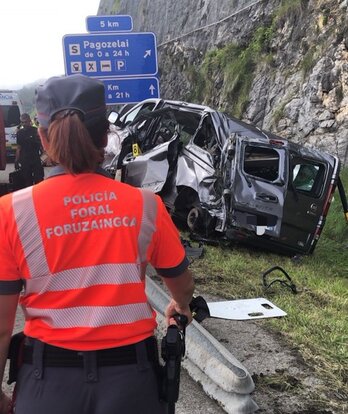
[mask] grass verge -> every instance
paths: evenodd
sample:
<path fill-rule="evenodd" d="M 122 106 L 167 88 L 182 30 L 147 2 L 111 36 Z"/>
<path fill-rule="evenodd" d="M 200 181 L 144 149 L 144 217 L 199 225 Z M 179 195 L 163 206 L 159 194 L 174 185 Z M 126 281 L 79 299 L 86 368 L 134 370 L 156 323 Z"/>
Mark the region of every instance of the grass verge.
<path fill-rule="evenodd" d="M 305 361 L 315 369 L 335 394 L 348 398 L 348 247 L 348 226 L 344 219 L 337 191 L 329 212 L 326 225 L 313 255 L 303 257 L 296 261 L 291 258 L 244 247 L 229 248 L 206 246 L 204 256 L 192 263 L 197 289 L 201 294 L 208 293 L 228 300 L 264 297 L 288 313 L 286 317 L 261 321 L 269 328 L 282 334 L 290 345 L 298 348 Z M 265 290 L 261 275 L 267 270 L 276 265 L 281 267 L 290 275 L 298 290 L 298 294 L 293 294 L 291 290 L 277 283 L 273 284 L 270 289 Z M 348 169 L 341 174 L 344 187 L 348 190 Z M 278 278 L 283 278 L 281 272 L 275 272 L 268 281 Z"/>

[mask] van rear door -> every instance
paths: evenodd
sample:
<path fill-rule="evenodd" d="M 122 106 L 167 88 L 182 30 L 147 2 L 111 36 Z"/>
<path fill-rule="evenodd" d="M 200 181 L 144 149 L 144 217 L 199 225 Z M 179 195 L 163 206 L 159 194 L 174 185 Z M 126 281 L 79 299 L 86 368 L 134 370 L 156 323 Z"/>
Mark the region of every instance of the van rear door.
<path fill-rule="evenodd" d="M 338 168 L 339 161 L 333 157 L 330 163 L 328 157 L 317 158 L 303 157 L 292 153 L 290 169 L 289 187 L 284 206 L 283 225 L 281 231 L 281 239 L 282 243 L 299 252 L 305 253 L 311 253 L 314 249 L 316 243 L 319 238 L 321 231 L 325 223 L 325 219 L 337 180 Z"/>
<path fill-rule="evenodd" d="M 232 179 L 231 197 L 232 203 L 232 216 L 235 221 L 234 225 L 239 228 L 246 229 L 256 233 L 259 236 L 266 235 L 270 237 L 278 238 L 280 234 L 283 216 L 283 212 L 287 178 L 286 174 L 288 162 L 286 144 L 282 141 L 273 145 L 271 140 L 254 139 L 254 138 L 239 137 L 236 141 L 235 160 L 236 158 L 235 169 Z"/>

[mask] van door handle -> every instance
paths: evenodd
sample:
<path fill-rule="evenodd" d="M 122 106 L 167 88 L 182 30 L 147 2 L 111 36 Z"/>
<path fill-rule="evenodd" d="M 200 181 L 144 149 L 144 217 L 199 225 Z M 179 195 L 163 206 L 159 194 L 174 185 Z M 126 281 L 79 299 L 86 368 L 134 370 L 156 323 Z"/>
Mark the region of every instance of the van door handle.
<path fill-rule="evenodd" d="M 262 193 L 256 193 L 256 199 L 259 200 L 267 202 L 278 203 L 278 197 L 272 194 Z"/>

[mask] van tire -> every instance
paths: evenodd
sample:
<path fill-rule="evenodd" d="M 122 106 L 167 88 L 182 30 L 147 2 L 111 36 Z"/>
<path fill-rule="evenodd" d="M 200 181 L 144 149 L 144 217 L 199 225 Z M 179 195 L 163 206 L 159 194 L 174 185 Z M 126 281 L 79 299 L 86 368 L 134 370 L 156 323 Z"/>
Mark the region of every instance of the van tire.
<path fill-rule="evenodd" d="M 199 207 L 192 207 L 189 211 L 187 215 L 187 220 L 186 218 L 188 228 L 193 232 L 197 231 L 202 225 L 203 223 L 203 212 L 201 208 Z"/>

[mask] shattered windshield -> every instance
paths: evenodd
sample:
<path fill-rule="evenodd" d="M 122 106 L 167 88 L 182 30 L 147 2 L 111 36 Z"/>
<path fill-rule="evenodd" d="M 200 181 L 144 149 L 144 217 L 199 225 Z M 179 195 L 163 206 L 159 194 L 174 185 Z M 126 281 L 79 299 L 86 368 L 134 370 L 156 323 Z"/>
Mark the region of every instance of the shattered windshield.
<path fill-rule="evenodd" d="M 180 140 L 185 146 L 194 135 L 200 123 L 201 115 L 183 110 L 167 107 L 165 111 L 160 112 L 160 115 L 152 120 L 152 125 L 147 125 L 145 129 L 151 128 L 151 133 L 147 132 L 143 143 L 140 145 L 143 151 L 148 151 L 156 146 L 169 141 L 177 133 L 179 134 Z M 151 114 L 155 116 L 157 111 L 155 111 Z"/>

